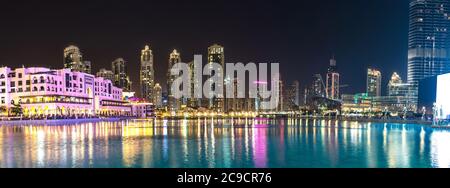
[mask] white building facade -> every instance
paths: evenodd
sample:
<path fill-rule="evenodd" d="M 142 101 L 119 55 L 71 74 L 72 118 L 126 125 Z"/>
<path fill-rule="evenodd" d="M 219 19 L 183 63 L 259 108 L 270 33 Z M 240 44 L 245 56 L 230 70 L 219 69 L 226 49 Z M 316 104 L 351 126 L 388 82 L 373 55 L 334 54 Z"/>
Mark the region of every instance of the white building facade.
<path fill-rule="evenodd" d="M 0 67 L 0 107 L 8 109 L 16 105 L 20 105 L 24 116 L 93 116 L 97 115 L 106 116 L 125 116 L 131 114 L 131 107 L 122 100 L 122 89 L 115 87 L 111 81 L 100 77 L 96 77 L 90 74 L 79 72 L 74 72 L 69 69 L 61 69 L 55 70 L 47 68 L 38 67 L 22 68 L 12 69 L 8 67 Z"/>

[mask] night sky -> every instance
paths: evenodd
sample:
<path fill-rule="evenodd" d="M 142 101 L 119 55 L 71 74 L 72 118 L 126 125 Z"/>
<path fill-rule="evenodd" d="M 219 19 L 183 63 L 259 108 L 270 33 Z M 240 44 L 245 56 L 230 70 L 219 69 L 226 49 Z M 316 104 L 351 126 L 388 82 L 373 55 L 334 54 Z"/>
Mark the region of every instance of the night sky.
<path fill-rule="evenodd" d="M 115 58 L 122 57 L 128 62 L 129 72 L 134 83 L 132 87 L 138 91 L 139 85 L 139 63 L 140 51 L 146 43 L 152 47 L 155 60 L 156 81 L 165 84 L 165 78 L 169 53 L 175 48 L 180 51 L 184 62 L 192 61 L 194 54 L 206 54 L 208 45 L 219 43 L 225 47 L 225 58 L 227 63 L 244 62 L 269 63 L 276 62 L 280 63 L 283 79 L 289 82 L 299 80 L 302 88 L 311 82 L 313 73 L 325 73 L 331 56 L 335 55 L 341 77 L 341 83 L 350 85 L 340 93 L 365 92 L 367 66 L 381 69 L 383 76 L 383 94 L 391 73 L 397 70 L 406 81 L 408 18 L 408 0 L 294 0 L 290 1 L 238 0 L 193 0 L 189 0 L 103 1 L 28 1 L 16 0 L 2 3 L 0 7 L 0 65 L 15 67 L 23 66 L 44 66 L 54 68 L 63 68 L 63 48 L 71 44 L 79 46 L 86 60 L 92 61 L 94 73 L 104 67 L 110 69 L 111 63 Z"/>

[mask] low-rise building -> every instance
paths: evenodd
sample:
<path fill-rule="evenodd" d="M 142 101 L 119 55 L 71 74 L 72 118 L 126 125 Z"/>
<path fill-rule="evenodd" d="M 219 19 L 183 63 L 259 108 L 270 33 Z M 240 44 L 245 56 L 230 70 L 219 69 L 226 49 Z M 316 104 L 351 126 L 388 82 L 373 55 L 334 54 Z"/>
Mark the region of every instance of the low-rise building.
<path fill-rule="evenodd" d="M 52 69 L 40 67 L 33 67 L 12 69 L 8 67 L 0 67 L 0 107 L 8 109 L 14 106 L 20 105 L 24 116 L 92 116 L 97 115 L 108 116 L 131 115 L 131 107 L 122 100 L 122 89 L 115 87 L 111 81 L 100 77 L 96 77 L 90 74 L 79 72 L 75 72 L 68 69 Z"/>

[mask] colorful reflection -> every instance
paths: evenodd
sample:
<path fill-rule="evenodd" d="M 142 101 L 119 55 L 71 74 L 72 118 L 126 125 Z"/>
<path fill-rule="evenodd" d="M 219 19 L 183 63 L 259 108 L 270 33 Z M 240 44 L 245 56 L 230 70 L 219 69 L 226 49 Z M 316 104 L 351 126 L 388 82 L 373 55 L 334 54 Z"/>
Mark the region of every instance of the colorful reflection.
<path fill-rule="evenodd" d="M 121 168 L 128 167 L 149 168 L 153 167 L 172 168 L 180 167 L 221 168 L 241 167 L 245 168 L 286 167 L 364 168 L 391 167 L 397 168 L 420 167 L 450 167 L 450 148 L 446 146 L 450 141 L 450 131 L 436 130 L 416 125 L 367 123 L 343 121 L 292 119 L 237 118 L 229 119 L 215 119 L 206 117 L 195 120 L 132 120 L 112 122 L 88 123 L 72 125 L 52 125 L 0 126 L 0 167 L 26 167 L 39 168 L 44 167 Z"/>

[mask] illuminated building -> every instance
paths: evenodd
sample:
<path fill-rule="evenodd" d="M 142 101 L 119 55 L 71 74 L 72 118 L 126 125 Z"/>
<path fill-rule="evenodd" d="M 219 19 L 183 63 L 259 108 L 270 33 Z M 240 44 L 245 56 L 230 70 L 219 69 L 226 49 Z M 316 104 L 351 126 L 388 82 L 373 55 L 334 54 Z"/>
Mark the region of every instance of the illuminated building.
<path fill-rule="evenodd" d="M 147 100 L 156 103 L 156 97 L 158 96 L 154 96 L 154 60 L 153 56 L 152 51 L 148 45 L 147 44 L 141 52 L 141 56 L 140 58 L 141 62 L 140 73 L 140 78 L 141 96 Z"/>
<path fill-rule="evenodd" d="M 313 92 L 310 95 L 321 97 L 325 97 L 325 90 L 324 92 L 325 86 L 322 77 L 320 74 L 316 74 L 315 76 L 314 74 L 311 90 L 310 92 Z"/>
<path fill-rule="evenodd" d="M 91 72 L 91 62 L 89 61 L 83 61 L 83 57 L 81 52 L 79 48 L 76 46 L 71 45 L 71 46 L 66 47 L 64 50 L 64 68 L 70 69 L 73 71 L 82 72 L 90 74 Z"/>
<path fill-rule="evenodd" d="M 361 113 L 366 112 L 381 112 L 385 111 L 394 112 L 402 112 L 406 109 L 408 111 L 415 111 L 416 107 L 414 103 L 410 103 L 414 98 L 407 96 L 370 96 L 366 93 L 360 93 L 362 94 L 348 95 L 342 95 L 342 104 L 341 109 L 344 114 L 352 113 L 357 112 Z"/>
<path fill-rule="evenodd" d="M 369 68 L 367 71 L 367 93 L 369 97 L 376 97 L 381 96 L 381 72 L 378 70 Z"/>
<path fill-rule="evenodd" d="M 283 107 L 282 110 L 285 111 L 290 111 L 298 109 L 299 105 L 299 83 L 298 81 L 294 81 L 290 86 L 285 87 L 285 89 L 283 89 L 283 101 L 279 101 L 283 103 Z"/>
<path fill-rule="evenodd" d="M 226 99 L 226 103 L 225 105 L 227 109 L 226 112 L 230 113 L 231 112 L 252 112 L 256 111 L 256 107 L 255 105 L 261 100 L 258 98 L 251 98 L 250 96 L 250 92 L 252 91 L 246 92 L 247 90 L 246 89 L 242 90 L 238 90 L 238 78 L 234 78 L 227 81 L 230 82 L 228 83 L 233 85 L 234 90 L 232 96 L 234 97 Z M 265 83 L 267 82 L 256 82 L 255 85 Z M 243 96 L 243 98 L 239 98 L 238 96 Z"/>
<path fill-rule="evenodd" d="M 176 75 L 171 75 L 171 70 L 174 65 L 181 62 L 181 57 L 180 52 L 179 54 L 175 48 L 169 56 L 168 68 L 167 77 L 167 81 L 168 101 L 168 108 L 170 111 L 174 111 L 178 110 L 181 106 L 181 102 L 180 99 L 176 99 L 174 96 L 174 95 L 171 90 L 172 85 L 174 81 L 177 77 Z"/>
<path fill-rule="evenodd" d="M 260 92 L 265 91 L 267 91 L 268 87 L 268 82 L 266 81 L 257 81 L 253 83 L 256 85 L 257 85 L 257 91 L 256 98 L 252 99 L 254 100 L 254 110 L 255 112 L 259 112 L 268 111 L 269 108 L 267 103 L 263 103 L 263 102 L 267 102 L 271 99 L 266 99 L 262 98 Z"/>
<path fill-rule="evenodd" d="M 449 94 L 450 90 L 449 86 L 450 80 L 450 72 L 449 74 L 445 74 L 437 76 L 436 83 L 436 100 L 434 109 L 435 113 L 434 113 L 437 118 L 449 120 L 450 118 L 450 99 Z"/>
<path fill-rule="evenodd" d="M 137 98 L 130 98 L 129 101 L 131 103 L 127 104 L 131 106 L 131 114 L 133 117 L 142 118 L 154 117 L 155 115 L 155 106 L 154 104 L 149 102 L 145 102 L 145 98 L 144 100 Z"/>
<path fill-rule="evenodd" d="M 278 93 L 278 100 L 273 102 L 277 102 L 279 104 L 272 104 L 277 106 L 275 110 L 278 112 L 281 112 L 285 110 L 284 101 L 284 93 L 285 93 L 284 89 L 284 85 L 280 75 L 279 83 L 278 84 L 279 84 L 276 92 Z M 275 81 L 272 81 L 272 84 L 275 84 L 276 84 Z M 272 85 L 272 89 L 273 89 L 273 86 L 275 85 Z M 271 101 L 273 101 L 272 99 Z"/>
<path fill-rule="evenodd" d="M 330 60 L 330 64 L 326 77 L 326 97 L 334 100 L 339 99 L 340 95 L 340 76 L 336 69 L 336 61 L 334 58 Z"/>
<path fill-rule="evenodd" d="M 415 91 L 415 90 L 412 84 L 406 83 L 404 83 L 399 75 L 395 72 L 394 72 L 388 84 L 388 96 L 416 96 L 418 95 L 414 93 Z"/>
<path fill-rule="evenodd" d="M 124 90 L 122 91 L 131 91 L 132 86 L 131 88 L 132 83 L 128 75 L 127 74 L 127 68 L 125 60 L 122 58 L 118 58 L 112 62 L 112 70 L 114 74 L 114 82 L 113 82 L 115 86 L 120 88 Z"/>
<path fill-rule="evenodd" d="M 342 97 L 342 103 L 341 110 L 344 115 L 357 112 L 360 113 L 364 112 L 368 112 L 370 111 L 372 107 L 372 103 L 371 98 L 367 97 L 367 93 L 362 93 L 358 94 L 351 95 L 347 94 L 343 94 Z"/>
<path fill-rule="evenodd" d="M 162 89 L 159 83 L 156 83 L 153 90 L 154 96 L 154 102 L 153 102 L 156 108 L 162 108 L 163 104 L 162 103 Z"/>
<path fill-rule="evenodd" d="M 113 82 L 114 80 L 114 74 L 111 70 L 107 70 L 103 68 L 99 70 L 96 74 L 97 77 L 102 77 Z"/>
<path fill-rule="evenodd" d="M 208 64 L 216 63 L 220 64 L 222 68 L 225 67 L 224 47 L 217 44 L 211 45 L 213 46 L 208 47 Z M 220 97 L 215 97 L 211 99 L 209 99 L 209 108 L 214 110 L 217 111 L 222 112 L 225 110 L 225 106 L 224 106 L 226 98 L 225 97 L 219 98 Z M 224 88 L 224 86 L 220 84 L 216 85 L 212 85 L 213 90 L 216 88 Z M 224 70 L 220 70 L 215 74 L 219 75 L 222 74 L 226 71 Z M 224 91 L 224 96 L 226 96 L 226 91 Z"/>
<path fill-rule="evenodd" d="M 122 94 L 122 98 L 123 100 L 127 100 L 131 98 L 135 98 L 135 92 L 129 92 L 123 91 Z"/>
<path fill-rule="evenodd" d="M 83 61 L 84 63 L 84 72 L 90 74 L 92 74 L 91 61 Z"/>
<path fill-rule="evenodd" d="M 415 101 L 417 101 L 417 94 L 414 94 L 414 88 L 411 84 L 403 83 L 402 79 L 398 74 L 394 72 L 388 85 L 388 96 L 383 96 L 376 94 L 381 91 L 377 91 L 381 81 L 381 74 L 378 70 L 369 69 L 368 74 L 368 91 L 367 93 L 351 95 L 342 95 L 342 111 L 346 113 L 353 112 L 381 112 L 385 111 L 394 112 L 402 112 L 406 109 L 408 111 L 417 111 L 417 106 Z"/>
<path fill-rule="evenodd" d="M 420 80 L 428 77 L 450 72 L 450 1 L 446 0 L 411 0 L 409 8 L 409 20 L 408 61 L 408 83 L 417 85 Z"/>
<path fill-rule="evenodd" d="M 300 106 L 300 86 L 299 81 L 295 80 L 297 81 L 294 81 L 291 87 L 292 87 L 294 95 L 294 103 L 296 106 Z"/>
<path fill-rule="evenodd" d="M 190 93 L 191 91 L 191 97 L 187 99 L 187 106 L 191 108 L 196 108 L 201 107 L 201 101 L 198 97 L 197 99 L 194 92 L 196 87 L 202 88 L 201 83 L 199 83 L 195 78 L 194 65 L 194 61 L 192 61 L 188 63 L 189 69 L 190 89 L 191 87 Z"/>
<path fill-rule="evenodd" d="M 126 106 L 122 98 L 122 89 L 113 86 L 111 81 L 100 77 L 96 77 L 90 74 L 72 71 L 69 69 L 63 69 L 55 70 L 41 67 L 19 68 L 13 70 L 7 67 L 2 67 L 0 70 L 0 105 L 9 108 L 15 105 L 20 105 L 23 109 L 24 116 L 44 116 L 53 115 L 76 116 L 81 116 L 102 115 L 106 116 L 115 115 L 130 115 L 130 106 Z"/>

